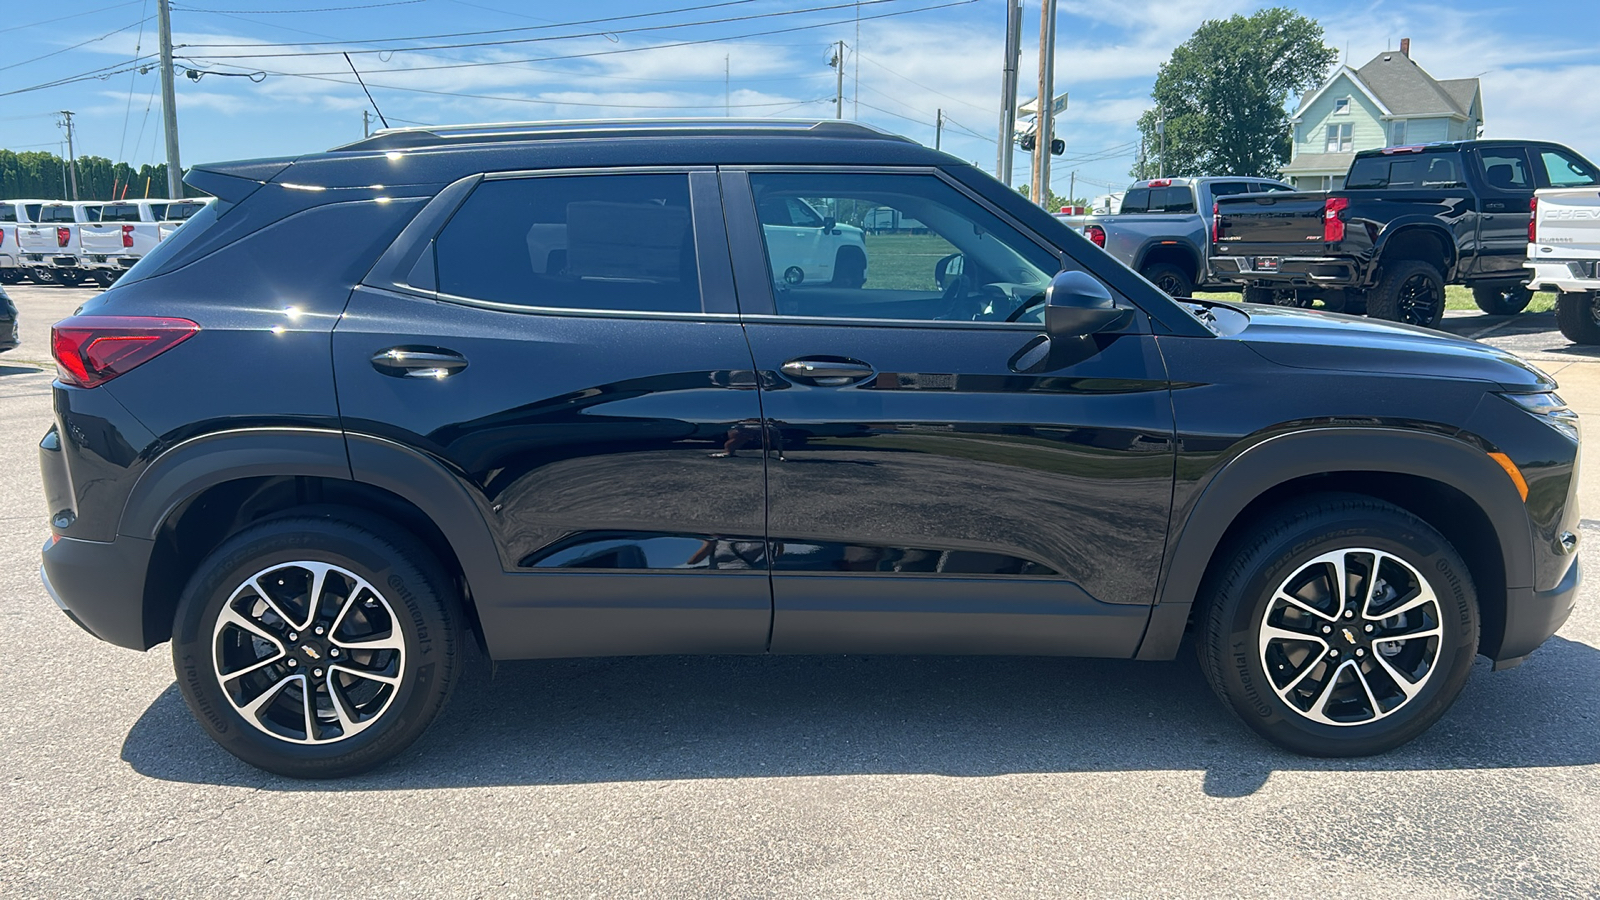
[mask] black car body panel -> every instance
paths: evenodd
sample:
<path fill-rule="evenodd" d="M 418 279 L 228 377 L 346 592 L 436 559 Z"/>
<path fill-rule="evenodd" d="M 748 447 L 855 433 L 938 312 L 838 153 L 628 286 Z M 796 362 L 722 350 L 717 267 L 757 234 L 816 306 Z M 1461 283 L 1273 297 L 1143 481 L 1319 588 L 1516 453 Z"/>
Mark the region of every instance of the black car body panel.
<path fill-rule="evenodd" d="M 1324 315 L 1177 303 L 1016 193 L 945 154 L 854 128 L 735 125 L 616 126 L 615 131 L 391 133 L 324 155 L 197 167 L 190 179 L 219 193 L 219 203 L 84 309 L 89 315 L 185 317 L 201 328 L 192 338 L 96 389 L 55 385 L 56 423 L 40 450 L 53 533 L 43 570 L 64 608 L 100 638 L 141 650 L 170 638 L 174 602 L 196 560 L 240 526 L 292 509 L 356 506 L 388 516 L 422 538 L 455 574 L 483 641 L 495 658 L 698 652 L 1016 653 L 1171 658 L 1216 549 L 1252 513 L 1295 491 L 1367 490 L 1435 522 L 1470 561 L 1486 607 L 1483 652 L 1499 661 L 1523 657 L 1565 619 L 1578 578 L 1565 534 L 1576 531 L 1576 443 L 1496 394 L 1549 392 L 1549 378 L 1502 352 L 1401 327 Z M 1115 329 L 1053 342 L 1028 320 L 800 318 L 769 268 L 755 194 L 764 177 L 822 171 L 923 177 L 1046 260 L 1093 276 L 1123 312 Z M 543 177 L 665 177 L 680 200 L 636 203 L 631 214 L 682 229 L 682 246 L 650 245 L 653 230 L 619 220 L 694 307 L 652 310 L 537 306 L 462 293 L 482 275 L 459 266 L 463 227 L 486 265 L 539 243 L 532 281 L 555 284 L 601 234 L 475 227 L 476 203 Z M 604 276 L 607 298 L 656 296 L 636 278 Z M 856 374 L 816 379 L 794 364 L 820 360 Z M 1526 479 L 1527 501 L 1490 452 L 1504 455 Z M 825 284 L 803 295 L 826 302 Z"/>
<path fill-rule="evenodd" d="M 13 349 L 20 344 L 18 313 L 16 306 L 4 290 L 0 287 L 0 351 Z"/>

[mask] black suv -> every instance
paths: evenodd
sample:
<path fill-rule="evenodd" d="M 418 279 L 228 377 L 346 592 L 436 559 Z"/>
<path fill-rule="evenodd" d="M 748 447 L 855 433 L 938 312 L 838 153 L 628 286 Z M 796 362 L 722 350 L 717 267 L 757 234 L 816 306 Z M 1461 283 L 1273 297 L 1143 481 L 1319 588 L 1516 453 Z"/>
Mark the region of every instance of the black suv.
<path fill-rule="evenodd" d="M 198 720 L 232 754 L 274 772 L 310 777 L 351 774 L 395 755 L 428 726 L 458 678 L 469 638 L 495 659 L 632 654 L 1045 654 L 1171 660 L 1191 627 L 1204 676 L 1245 723 L 1303 754 L 1354 755 L 1389 750 L 1431 726 L 1459 693 L 1476 653 L 1512 666 L 1559 628 L 1576 598 L 1578 430 L 1549 377 L 1505 352 L 1405 326 L 1266 306 L 1176 302 L 1002 184 L 957 159 L 864 126 L 727 122 L 514 125 L 389 131 L 323 154 L 195 167 L 187 182 L 219 198 L 54 332 L 56 422 L 40 446 L 53 533 L 44 550 L 43 578 L 63 610 L 97 637 L 138 650 L 171 640 L 178 685 Z M 836 230 L 887 217 L 919 227 L 865 237 L 866 266 L 823 258 Z M 795 226 L 791 199 L 820 213 L 821 225 Z"/>

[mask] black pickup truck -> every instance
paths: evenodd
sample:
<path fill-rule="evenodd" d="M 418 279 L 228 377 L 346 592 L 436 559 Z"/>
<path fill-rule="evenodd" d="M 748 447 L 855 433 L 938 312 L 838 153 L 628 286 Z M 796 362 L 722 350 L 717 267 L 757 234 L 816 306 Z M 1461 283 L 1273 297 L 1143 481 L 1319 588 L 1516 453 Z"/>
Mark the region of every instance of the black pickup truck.
<path fill-rule="evenodd" d="M 1313 298 L 1322 298 L 1327 307 L 1426 326 L 1436 325 L 1444 315 L 1444 284 L 1466 284 L 1485 313 L 1519 313 L 1531 299 L 1523 269 L 1534 190 L 1551 185 L 1549 172 L 1594 171 L 1594 166 L 1570 149 L 1552 142 L 1477 140 L 1361 151 L 1354 159 L 1342 191 L 1234 195 L 1217 199 L 1211 265 L 1215 278 L 1243 285 L 1247 301 L 1309 306 Z"/>

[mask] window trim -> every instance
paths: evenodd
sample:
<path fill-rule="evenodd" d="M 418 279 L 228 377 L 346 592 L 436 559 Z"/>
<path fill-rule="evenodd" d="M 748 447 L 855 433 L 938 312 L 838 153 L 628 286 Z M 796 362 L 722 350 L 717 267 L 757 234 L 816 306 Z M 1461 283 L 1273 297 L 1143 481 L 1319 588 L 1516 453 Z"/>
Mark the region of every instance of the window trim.
<path fill-rule="evenodd" d="M 716 194 L 706 197 L 708 176 L 710 189 L 716 189 L 716 166 L 685 166 L 582 167 L 488 172 L 466 176 L 446 186 L 412 219 L 361 282 L 363 286 L 422 299 L 515 314 L 583 318 L 626 319 L 664 319 L 698 321 L 738 321 L 738 313 L 733 303 L 715 303 L 716 298 L 732 296 L 733 278 L 727 267 L 728 249 Z M 695 231 L 696 263 L 698 272 L 701 309 L 697 311 L 604 310 L 576 307 L 531 306 L 452 294 L 438 289 L 435 241 L 473 193 L 485 182 L 539 178 L 641 174 L 683 175 L 688 183 L 692 227 Z M 726 305 L 727 309 L 707 308 Z"/>
<path fill-rule="evenodd" d="M 936 166 L 741 165 L 720 167 L 724 213 L 743 321 L 754 324 L 777 324 L 800 326 L 899 328 L 930 328 L 965 331 L 1040 331 L 1039 323 L 888 319 L 860 317 L 809 317 L 778 314 L 768 259 L 749 176 L 753 174 L 849 174 L 932 175 L 1017 231 L 1022 236 L 1059 259 L 1071 258 L 1067 253 Z M 1129 333 L 1150 333 L 1149 313 L 1110 284 L 1105 285 L 1118 305 L 1141 313 L 1129 328 Z M 1093 274 L 1079 263 L 1083 271 Z"/>
<path fill-rule="evenodd" d="M 1344 95 L 1346 96 L 1334 98 L 1332 115 L 1349 115 L 1351 107 L 1352 99 L 1351 95 Z"/>

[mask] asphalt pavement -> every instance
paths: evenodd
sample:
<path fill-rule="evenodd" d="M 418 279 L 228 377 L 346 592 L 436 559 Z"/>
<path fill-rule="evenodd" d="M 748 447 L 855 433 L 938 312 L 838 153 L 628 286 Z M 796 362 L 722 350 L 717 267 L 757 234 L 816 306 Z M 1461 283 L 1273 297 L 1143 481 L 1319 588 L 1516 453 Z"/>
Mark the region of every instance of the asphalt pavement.
<path fill-rule="evenodd" d="M 326 784 L 290 781 L 249 768 L 213 745 L 191 719 L 175 687 L 166 646 L 138 654 L 93 640 L 56 610 L 37 580 L 38 552 L 47 534 L 35 449 L 50 421 L 47 326 L 93 294 L 92 290 L 10 287 L 23 315 L 23 346 L 0 357 L 0 895 L 81 897 L 372 896 L 931 897 L 941 896 L 1592 897 L 1600 893 L 1600 578 L 1586 584 L 1575 618 L 1521 668 L 1494 674 L 1481 660 L 1454 709 L 1423 738 L 1385 756 L 1361 760 L 1310 760 L 1274 750 L 1233 719 L 1205 686 L 1188 649 L 1170 663 L 1034 658 L 635 658 L 475 664 L 439 722 L 397 762 L 365 776 Z M 1593 351 L 1573 352 L 1545 314 L 1503 319 L 1453 315 L 1446 328 L 1516 349 L 1558 376 L 1568 400 L 1600 422 L 1600 367 Z M 1584 541 L 1600 540 L 1600 522 L 1584 521 Z"/>

